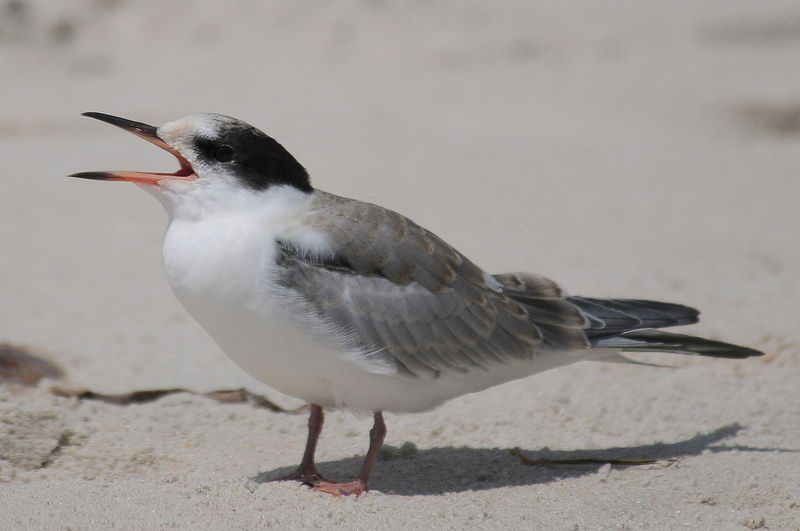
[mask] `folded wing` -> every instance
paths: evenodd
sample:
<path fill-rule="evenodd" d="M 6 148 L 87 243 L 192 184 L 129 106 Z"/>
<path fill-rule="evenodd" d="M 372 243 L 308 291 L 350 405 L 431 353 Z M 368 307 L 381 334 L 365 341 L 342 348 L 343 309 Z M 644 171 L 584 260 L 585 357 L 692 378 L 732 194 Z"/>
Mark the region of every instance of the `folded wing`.
<path fill-rule="evenodd" d="M 473 370 L 490 370 L 492 366 L 520 359 L 531 359 L 542 349 L 580 350 L 590 347 L 582 328 L 588 325 L 587 319 L 575 305 L 565 300 L 555 284 L 541 277 L 510 275 L 490 276 L 438 237 L 398 214 L 378 206 L 325 194 L 321 196 L 304 223 L 327 235 L 336 250 L 335 254 L 321 256 L 304 254 L 291 240 L 279 241 L 282 284 L 296 292 L 327 325 L 340 331 L 367 357 L 380 357 L 383 364 L 390 363 L 400 372 L 422 378 L 434 378 L 446 373 L 462 373 Z M 525 300 L 515 299 L 515 293 Z"/>

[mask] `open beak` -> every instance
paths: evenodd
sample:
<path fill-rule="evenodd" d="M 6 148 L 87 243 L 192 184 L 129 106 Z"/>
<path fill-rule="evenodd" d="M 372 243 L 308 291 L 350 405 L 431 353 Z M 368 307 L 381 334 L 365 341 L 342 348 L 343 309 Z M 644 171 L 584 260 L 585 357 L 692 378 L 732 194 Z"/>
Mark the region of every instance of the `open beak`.
<path fill-rule="evenodd" d="M 69 176 L 94 180 L 117 181 L 127 181 L 141 184 L 158 185 L 160 181 L 169 180 L 178 180 L 189 181 L 198 178 L 190 163 L 173 148 L 166 144 L 157 134 L 157 127 L 98 112 L 86 112 L 81 115 L 96 119 L 114 125 L 132 133 L 141 138 L 169 152 L 177 158 L 180 168 L 174 173 L 159 173 L 124 171 L 101 171 L 76 173 Z"/>

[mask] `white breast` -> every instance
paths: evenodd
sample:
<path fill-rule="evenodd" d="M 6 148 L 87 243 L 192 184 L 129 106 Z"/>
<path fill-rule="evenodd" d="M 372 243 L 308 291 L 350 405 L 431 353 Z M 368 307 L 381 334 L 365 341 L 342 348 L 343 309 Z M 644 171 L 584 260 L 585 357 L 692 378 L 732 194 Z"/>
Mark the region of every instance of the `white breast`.
<path fill-rule="evenodd" d="M 163 257 L 168 280 L 177 297 L 231 359 L 256 378 L 285 393 L 312 402 L 330 406 L 336 405 L 337 397 L 330 376 L 336 368 L 346 363 L 342 358 L 346 353 L 339 347 L 339 343 L 314 316 L 298 311 L 298 300 L 288 291 L 275 282 L 276 239 L 281 236 L 303 205 L 283 201 L 270 205 L 268 199 L 261 209 L 246 208 L 241 212 L 220 213 L 196 219 L 172 219 L 164 238 Z"/>

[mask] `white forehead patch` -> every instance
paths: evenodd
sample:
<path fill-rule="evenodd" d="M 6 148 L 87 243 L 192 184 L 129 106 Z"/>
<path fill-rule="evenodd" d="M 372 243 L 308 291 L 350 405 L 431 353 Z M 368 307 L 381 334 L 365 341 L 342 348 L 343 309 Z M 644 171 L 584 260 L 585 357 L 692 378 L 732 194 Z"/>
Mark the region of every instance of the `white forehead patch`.
<path fill-rule="evenodd" d="M 219 135 L 220 125 L 224 121 L 224 117 L 212 114 L 195 114 L 172 121 L 165 124 L 158 128 L 157 132 L 160 137 L 169 144 L 177 147 L 190 138 L 199 137 L 213 138 Z"/>

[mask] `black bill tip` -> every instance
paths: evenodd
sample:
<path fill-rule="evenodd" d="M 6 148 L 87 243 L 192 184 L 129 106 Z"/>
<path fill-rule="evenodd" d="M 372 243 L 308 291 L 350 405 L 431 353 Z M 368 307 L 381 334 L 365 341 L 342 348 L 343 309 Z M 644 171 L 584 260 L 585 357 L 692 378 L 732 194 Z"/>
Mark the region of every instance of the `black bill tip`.
<path fill-rule="evenodd" d="M 97 171 L 89 172 L 81 172 L 70 174 L 69 177 L 73 177 L 78 178 L 94 180 L 108 180 L 115 176 L 110 172 Z"/>
<path fill-rule="evenodd" d="M 151 125 L 99 112 L 83 112 L 82 116 L 93 118 L 116 126 L 126 130 L 142 134 L 148 137 L 156 137 L 157 128 Z"/>

